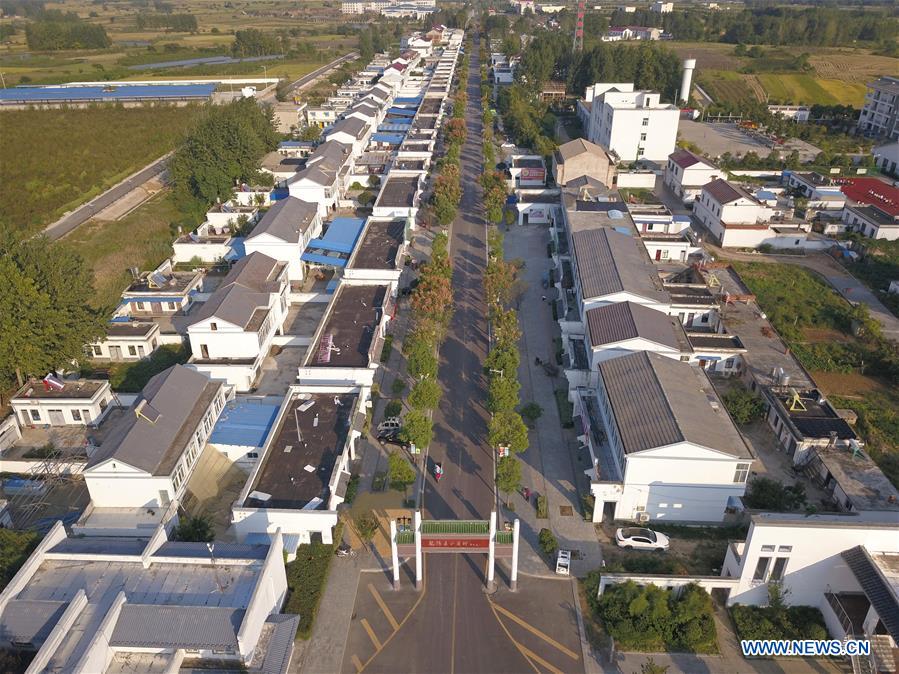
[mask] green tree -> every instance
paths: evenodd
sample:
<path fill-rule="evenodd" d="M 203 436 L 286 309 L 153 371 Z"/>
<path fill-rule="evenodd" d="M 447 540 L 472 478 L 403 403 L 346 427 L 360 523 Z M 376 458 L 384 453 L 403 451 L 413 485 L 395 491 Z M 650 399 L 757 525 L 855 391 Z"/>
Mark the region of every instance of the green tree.
<path fill-rule="evenodd" d="M 499 459 L 496 465 L 496 476 L 495 480 L 498 489 L 506 495 L 507 503 L 512 493 L 516 491 L 520 488 L 521 476 L 521 466 L 520 462 L 516 457 L 510 456 L 506 456 Z"/>
<path fill-rule="evenodd" d="M 763 416 L 765 408 L 763 401 L 756 395 L 745 388 L 741 386 L 733 388 L 724 394 L 722 399 L 727 409 L 734 421 L 741 425 L 745 425 Z"/>
<path fill-rule="evenodd" d="M 544 528 L 539 531 L 538 538 L 539 544 L 542 550 L 548 555 L 554 555 L 558 548 L 558 543 L 556 538 L 550 529 Z"/>
<path fill-rule="evenodd" d="M 321 137 L 322 129 L 315 125 L 306 125 L 300 133 L 300 139 L 307 141 L 313 141 L 317 140 Z"/>
<path fill-rule="evenodd" d="M 63 244 L 52 244 L 44 237 L 19 240 L 10 233 L 0 233 L 0 316 L 0 372 L 8 379 L 15 376 L 21 386 L 26 375 L 44 376 L 47 372 L 66 366 L 83 355 L 84 346 L 102 335 L 104 322 L 103 312 L 90 308 L 93 291 L 91 273 L 82 260 Z"/>
<path fill-rule="evenodd" d="M 531 402 L 521 407 L 520 413 L 530 426 L 543 414 L 543 409 L 538 403 Z"/>
<path fill-rule="evenodd" d="M 360 539 L 366 547 L 370 549 L 370 544 L 379 528 L 379 522 L 373 511 L 368 510 L 355 516 L 353 520 L 353 526 Z M 412 480 L 414 482 L 414 473 Z"/>
<path fill-rule="evenodd" d="M 746 507 L 751 509 L 778 512 L 788 512 L 797 510 L 806 503 L 805 487 L 801 482 L 788 486 L 772 478 L 762 476 L 752 479 L 748 485 L 743 500 Z"/>
<path fill-rule="evenodd" d="M 409 334 L 403 344 L 403 352 L 407 360 L 407 368 L 410 375 L 419 379 L 437 377 L 438 362 L 434 353 L 436 345 L 421 331 L 417 330 Z"/>
<path fill-rule="evenodd" d="M 409 485 L 415 482 L 416 476 L 415 470 L 406 458 L 398 452 L 394 451 L 388 456 L 388 479 L 393 489 L 401 490 L 406 493 Z"/>
<path fill-rule="evenodd" d="M 442 391 L 440 386 L 436 380 L 432 378 L 427 378 L 417 382 L 410 392 L 408 399 L 409 405 L 414 409 L 422 410 L 425 409 L 435 409 L 438 405 L 442 396 Z"/>
<path fill-rule="evenodd" d="M 199 515 L 186 518 L 180 521 L 174 532 L 173 539 L 177 541 L 196 542 L 211 542 L 214 538 L 214 531 L 212 523 L 209 518 L 203 515 Z"/>
<path fill-rule="evenodd" d="M 528 431 L 527 427 L 519 414 L 513 410 L 506 410 L 493 415 L 488 426 L 488 443 L 493 447 L 507 446 L 514 453 L 519 453 L 527 449 L 529 445 Z"/>
<path fill-rule="evenodd" d="M 403 419 L 403 424 L 399 434 L 402 440 L 413 444 L 420 448 L 426 447 L 430 444 L 433 433 L 433 422 L 420 410 L 411 410 Z"/>
<path fill-rule="evenodd" d="M 513 410 L 519 405 L 519 396 L 520 384 L 514 376 L 507 376 L 493 375 L 490 379 L 488 387 L 488 391 L 487 410 L 494 414 L 501 412 Z"/>

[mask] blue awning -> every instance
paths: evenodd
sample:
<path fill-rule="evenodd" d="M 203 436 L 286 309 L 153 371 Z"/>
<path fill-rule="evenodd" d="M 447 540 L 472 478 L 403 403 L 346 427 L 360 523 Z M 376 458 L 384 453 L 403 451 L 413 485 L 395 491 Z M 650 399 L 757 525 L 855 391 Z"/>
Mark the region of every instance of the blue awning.
<path fill-rule="evenodd" d="M 339 217 L 330 222 L 324 235 L 320 238 L 311 240 L 301 256 L 303 261 L 338 267 L 344 267 L 358 241 L 365 224 L 365 220 L 357 218 Z"/>
<path fill-rule="evenodd" d="M 410 109 L 398 107 L 390 107 L 387 112 L 388 115 L 397 115 L 405 117 L 414 117 L 416 113 L 416 109 Z"/>
<path fill-rule="evenodd" d="M 374 133 L 371 138 L 372 142 L 398 145 L 402 143 L 406 135 L 398 133 L 396 134 L 390 133 L 382 133 Z"/>

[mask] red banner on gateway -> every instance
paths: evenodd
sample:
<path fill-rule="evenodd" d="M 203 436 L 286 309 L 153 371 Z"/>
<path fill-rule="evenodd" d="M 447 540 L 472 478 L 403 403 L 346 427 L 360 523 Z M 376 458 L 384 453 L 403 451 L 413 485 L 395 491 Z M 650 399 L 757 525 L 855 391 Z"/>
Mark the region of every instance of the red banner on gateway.
<path fill-rule="evenodd" d="M 488 550 L 490 541 L 486 538 L 422 538 L 422 548 L 455 549 L 473 549 Z"/>

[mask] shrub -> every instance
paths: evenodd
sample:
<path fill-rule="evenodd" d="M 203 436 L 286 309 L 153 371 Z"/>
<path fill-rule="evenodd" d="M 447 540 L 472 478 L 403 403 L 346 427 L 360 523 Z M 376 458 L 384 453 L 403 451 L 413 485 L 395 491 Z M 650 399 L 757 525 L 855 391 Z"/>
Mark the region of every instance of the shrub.
<path fill-rule="evenodd" d="M 737 604 L 731 607 L 731 614 L 739 639 L 827 639 L 827 632 L 822 613 L 817 608 L 809 606 L 749 606 Z"/>
<path fill-rule="evenodd" d="M 728 411 L 735 422 L 741 425 L 745 425 L 763 416 L 765 408 L 763 401 L 757 396 L 748 390 L 742 387 L 732 389 L 725 394 L 722 399 Z"/>
<path fill-rule="evenodd" d="M 780 482 L 771 478 L 763 477 L 757 477 L 749 482 L 743 500 L 746 507 L 752 509 L 777 512 L 789 512 L 797 510 L 806 503 L 805 488 L 802 483 L 786 486 Z"/>
<path fill-rule="evenodd" d="M 555 554 L 558 549 L 558 543 L 556 538 L 550 529 L 542 528 L 539 533 L 538 538 L 539 544 L 544 553 L 551 556 Z"/>
<path fill-rule="evenodd" d="M 288 595 L 284 609 L 301 617 L 296 635 L 302 639 L 309 639 L 327 578 L 335 547 L 342 539 L 341 524 L 335 529 L 334 544 L 325 544 L 320 542 L 298 545 L 296 553 L 296 559 L 286 565 Z"/>
<path fill-rule="evenodd" d="M 406 458 L 398 452 L 392 452 L 388 458 L 388 479 L 392 488 L 405 492 L 409 485 L 415 481 L 416 477 L 415 470 Z"/>
<path fill-rule="evenodd" d="M 389 359 L 392 352 L 393 347 L 394 335 L 387 335 L 384 340 L 382 348 L 379 359 L 381 363 L 386 363 Z"/>
<path fill-rule="evenodd" d="M 200 515 L 186 518 L 180 521 L 173 533 L 173 539 L 177 541 L 196 542 L 211 542 L 214 538 L 214 533 L 212 522 L 205 516 Z"/>
<path fill-rule="evenodd" d="M 542 415 L 543 409 L 539 404 L 532 402 L 523 406 L 520 411 L 521 416 L 525 419 L 528 424 L 531 425 Z"/>
<path fill-rule="evenodd" d="M 344 502 L 348 504 L 352 503 L 358 493 L 360 478 L 358 474 L 351 475 L 351 476 L 347 486 Z"/>
<path fill-rule="evenodd" d="M 2 590 L 18 571 L 21 566 L 28 558 L 41 539 L 41 535 L 31 531 L 15 531 L 0 527 L 0 590 Z"/>
<path fill-rule="evenodd" d="M 538 519 L 548 519 L 548 506 L 546 497 L 542 495 L 538 495 L 536 499 L 536 511 Z"/>
<path fill-rule="evenodd" d="M 405 382 L 400 378 L 398 377 L 392 382 L 391 389 L 394 394 L 401 394 L 405 390 L 406 386 Z"/>
<path fill-rule="evenodd" d="M 385 407 L 384 415 L 386 419 L 387 418 L 399 416 L 402 411 L 402 403 L 399 399 L 394 399 L 389 401 Z"/>

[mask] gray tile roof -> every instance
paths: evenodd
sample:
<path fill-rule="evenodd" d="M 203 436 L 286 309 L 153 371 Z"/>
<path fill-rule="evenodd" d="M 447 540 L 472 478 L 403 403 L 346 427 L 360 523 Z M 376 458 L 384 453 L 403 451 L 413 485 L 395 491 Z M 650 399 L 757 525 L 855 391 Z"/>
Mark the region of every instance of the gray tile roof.
<path fill-rule="evenodd" d="M 599 370 L 625 453 L 634 453 L 683 442 L 688 442 L 740 458 L 752 459 L 752 456 L 702 371 L 688 364 L 650 352 L 639 352 L 608 360 L 599 364 Z"/>
<path fill-rule="evenodd" d="M 261 674 L 283 674 L 287 671 L 294 646 L 294 641 L 301 616 L 289 614 L 276 614 L 269 617 L 266 622 L 275 625 L 269 640 L 261 668 Z"/>
<path fill-rule="evenodd" d="M 237 262 L 211 297 L 194 312 L 185 323 L 188 327 L 202 321 L 214 317 L 240 327 L 246 329 L 258 310 L 268 309 L 271 293 L 276 293 L 281 289 L 278 279 L 286 264 L 259 252 L 254 252 Z"/>
<path fill-rule="evenodd" d="M 237 635 L 246 610 L 228 607 L 147 605 L 124 603 L 109 642 L 112 647 L 153 648 L 222 649 L 229 648 L 238 649 Z"/>
<path fill-rule="evenodd" d="M 294 197 L 288 197 L 275 203 L 265 214 L 254 228 L 248 240 L 252 240 L 263 234 L 268 234 L 289 243 L 298 243 L 303 232 L 307 230 L 316 217 L 318 208 L 316 204 L 303 201 Z"/>
<path fill-rule="evenodd" d="M 606 156 L 607 152 L 601 147 L 583 138 L 580 138 L 570 141 L 559 146 L 556 151 L 556 157 L 557 161 L 564 161 L 581 154 L 587 153 Z"/>
<path fill-rule="evenodd" d="M 632 302 L 621 302 L 590 309 L 586 313 L 591 345 L 595 347 L 619 342 L 630 339 L 641 338 L 681 351 L 686 344 L 684 331 L 676 317 L 669 316 L 657 310 Z"/>
<path fill-rule="evenodd" d="M 345 133 L 353 137 L 358 140 L 362 138 L 365 132 L 369 127 L 368 122 L 358 118 L 353 117 L 343 119 L 335 123 L 331 129 L 327 131 L 327 136 L 331 136 L 337 133 Z"/>
<path fill-rule="evenodd" d="M 880 573 L 874 560 L 863 546 L 857 546 L 848 550 L 843 551 L 841 555 L 846 562 L 867 597 L 873 606 L 883 624 L 894 640 L 899 641 L 899 599 L 891 590 L 890 586 Z"/>
<path fill-rule="evenodd" d="M 627 292 L 660 302 L 669 302 L 668 294 L 663 290 L 655 269 L 639 241 L 635 238 L 608 228 L 600 228 L 573 232 L 572 237 L 579 278 L 584 299 L 607 296 L 619 292 Z"/>
<path fill-rule="evenodd" d="M 88 470 L 109 458 L 116 458 L 126 464 L 155 475 L 169 475 L 188 443 L 202 415 L 222 386 L 222 382 L 213 382 L 206 375 L 177 364 L 151 378 L 137 401 L 146 401 L 161 414 L 154 424 L 131 411 L 121 417 L 99 449 L 88 462 Z"/>

